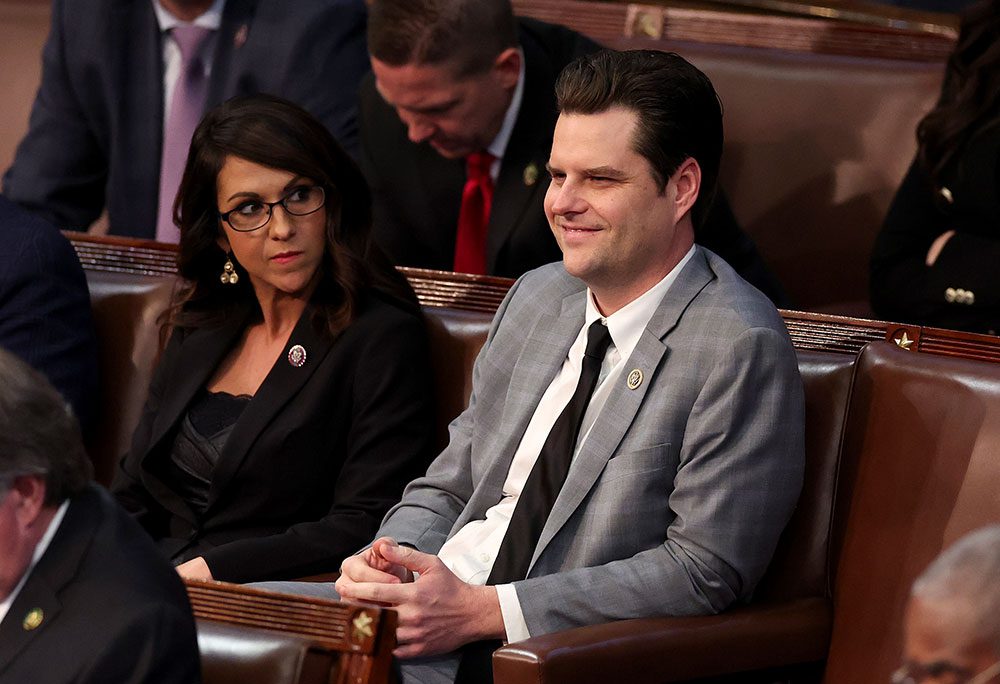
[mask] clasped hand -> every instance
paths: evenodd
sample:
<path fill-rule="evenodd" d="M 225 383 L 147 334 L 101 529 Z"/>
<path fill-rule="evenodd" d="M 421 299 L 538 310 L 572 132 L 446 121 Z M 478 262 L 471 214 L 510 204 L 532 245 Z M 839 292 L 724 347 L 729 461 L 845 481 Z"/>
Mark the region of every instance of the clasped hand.
<path fill-rule="evenodd" d="M 484 639 L 503 639 L 505 633 L 495 587 L 466 584 L 453 574 L 437 556 L 398 545 L 392 538 L 384 537 L 377 539 L 369 549 L 344 561 L 335 587 L 343 599 L 378 603 L 396 609 L 398 617 L 396 657 L 401 658 L 435 655 L 452 651 L 469 642 Z"/>

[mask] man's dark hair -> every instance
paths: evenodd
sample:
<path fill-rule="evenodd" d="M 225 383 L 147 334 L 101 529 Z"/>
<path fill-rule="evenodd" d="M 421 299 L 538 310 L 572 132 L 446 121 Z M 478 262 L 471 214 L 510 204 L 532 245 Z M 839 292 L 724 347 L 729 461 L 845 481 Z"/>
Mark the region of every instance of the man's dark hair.
<path fill-rule="evenodd" d="M 81 492 L 92 478 L 92 465 L 84 449 L 79 426 L 68 404 L 43 375 L 9 352 L 0 347 L 0 477 L 27 475 L 41 475 L 46 483 L 45 506 L 54 506 Z"/>
<path fill-rule="evenodd" d="M 392 66 L 415 64 L 437 65 L 447 63 L 456 67 L 456 77 L 485 72 L 501 52 L 518 44 L 516 24 L 510 0 L 373 0 L 369 8 L 368 29 L 368 48 L 372 57 Z"/>
<path fill-rule="evenodd" d="M 598 114 L 615 107 L 621 107 L 637 112 L 638 123 L 632 143 L 633 149 L 650 163 L 654 176 L 661 188 L 688 157 L 695 159 L 701 168 L 702 177 L 699 195 L 691 212 L 694 225 L 701 225 L 714 196 L 723 144 L 722 110 L 720 101 L 709 79 L 700 71 L 677 54 L 651 50 L 618 51 L 604 50 L 575 60 L 562 71 L 556 83 L 556 96 L 560 111 L 569 114 Z"/>

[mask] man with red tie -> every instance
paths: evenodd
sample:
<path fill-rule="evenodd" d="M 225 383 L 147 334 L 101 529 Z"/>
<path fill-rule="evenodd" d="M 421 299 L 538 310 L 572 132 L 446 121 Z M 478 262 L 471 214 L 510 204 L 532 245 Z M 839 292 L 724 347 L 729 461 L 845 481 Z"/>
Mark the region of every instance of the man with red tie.
<path fill-rule="evenodd" d="M 547 224 L 541 205 L 549 182 L 545 168 L 558 115 L 553 85 L 564 65 L 599 48 L 592 40 L 563 27 L 514 16 L 509 0 L 374 0 L 369 7 L 368 41 L 373 73 L 361 85 L 361 162 L 374 194 L 375 232 L 379 243 L 397 265 L 514 277 L 562 257 Z M 752 241 L 741 230 L 721 194 L 695 239 L 724 258 L 745 278 L 781 306 L 785 295 L 760 258 Z"/>

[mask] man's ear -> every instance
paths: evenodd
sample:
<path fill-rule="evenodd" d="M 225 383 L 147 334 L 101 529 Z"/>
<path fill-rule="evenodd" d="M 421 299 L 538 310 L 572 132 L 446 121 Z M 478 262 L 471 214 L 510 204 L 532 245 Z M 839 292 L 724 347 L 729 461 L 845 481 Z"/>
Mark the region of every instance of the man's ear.
<path fill-rule="evenodd" d="M 522 59 L 520 50 L 514 47 L 509 47 L 501 52 L 495 59 L 492 68 L 493 72 L 501 86 L 506 89 L 511 90 L 516 86 L 520 71 Z"/>
<path fill-rule="evenodd" d="M 15 514 L 19 527 L 25 530 L 29 529 L 37 520 L 44 505 L 46 493 L 46 484 L 43 476 L 35 475 L 23 475 L 14 478 L 7 496 L 15 496 Z"/>
<path fill-rule="evenodd" d="M 701 171 L 698 163 L 693 157 L 688 157 L 676 170 L 670 180 L 676 190 L 676 194 L 674 198 L 675 223 L 690 212 L 699 196 L 701 183 Z"/>

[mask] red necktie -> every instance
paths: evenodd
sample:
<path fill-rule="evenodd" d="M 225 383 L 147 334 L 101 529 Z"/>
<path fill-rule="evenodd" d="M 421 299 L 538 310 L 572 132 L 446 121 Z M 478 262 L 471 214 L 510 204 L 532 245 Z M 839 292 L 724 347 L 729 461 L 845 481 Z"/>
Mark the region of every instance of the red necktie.
<path fill-rule="evenodd" d="M 454 271 L 463 273 L 486 274 L 486 238 L 493 193 L 493 185 L 490 169 L 495 157 L 487 152 L 483 151 L 471 154 L 466 158 L 467 176 L 463 191 L 457 231 L 454 264 Z"/>

